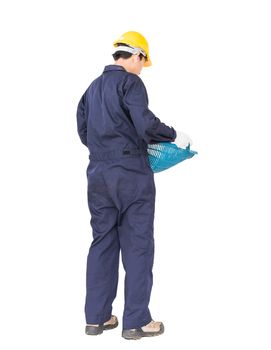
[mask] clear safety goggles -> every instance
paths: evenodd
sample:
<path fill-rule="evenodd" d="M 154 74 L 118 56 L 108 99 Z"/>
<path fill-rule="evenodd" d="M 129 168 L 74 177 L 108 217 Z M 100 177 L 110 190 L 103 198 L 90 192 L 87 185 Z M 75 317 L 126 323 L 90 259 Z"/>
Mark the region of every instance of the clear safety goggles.
<path fill-rule="evenodd" d="M 147 56 L 145 52 L 145 51 L 140 48 L 136 48 L 125 46 L 117 46 L 114 51 L 113 54 L 119 51 L 122 51 L 127 52 L 132 54 L 136 54 L 141 53 L 146 59 L 147 57 Z"/>

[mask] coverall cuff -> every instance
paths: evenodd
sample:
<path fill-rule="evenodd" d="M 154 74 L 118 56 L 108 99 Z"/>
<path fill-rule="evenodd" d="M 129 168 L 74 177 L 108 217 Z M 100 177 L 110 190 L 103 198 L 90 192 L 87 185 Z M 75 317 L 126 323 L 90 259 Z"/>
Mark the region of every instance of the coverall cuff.
<path fill-rule="evenodd" d="M 148 310 L 148 312 L 144 317 L 139 320 L 136 319 L 127 321 L 124 318 L 123 323 L 123 330 L 132 329 L 137 329 L 142 327 L 146 325 L 152 321 L 152 318 L 150 313 Z"/>
<path fill-rule="evenodd" d="M 173 133 L 172 142 L 174 142 L 177 136 L 177 134 L 176 130 L 172 127 Z"/>
<path fill-rule="evenodd" d="M 106 322 L 111 318 L 112 314 L 112 307 L 111 310 L 110 310 L 105 313 L 97 315 L 87 316 L 86 317 L 86 323 L 89 324 L 98 324 L 100 325 Z"/>

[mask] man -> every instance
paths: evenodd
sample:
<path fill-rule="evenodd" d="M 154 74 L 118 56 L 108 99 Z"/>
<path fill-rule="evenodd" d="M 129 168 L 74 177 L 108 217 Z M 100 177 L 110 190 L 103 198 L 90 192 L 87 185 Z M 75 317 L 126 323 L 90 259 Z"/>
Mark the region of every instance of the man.
<path fill-rule="evenodd" d="M 154 253 L 153 225 L 155 204 L 155 189 L 154 176 L 148 161 L 147 144 L 165 141 L 172 142 L 176 139 L 176 131 L 163 123 L 148 109 L 148 98 L 146 89 L 139 75 L 142 69 L 151 65 L 148 42 L 140 33 L 131 31 L 124 34 L 114 42 L 114 64 L 106 66 L 101 76 L 93 81 L 80 100 L 77 111 L 78 132 L 82 143 L 88 147 L 90 154 L 90 161 L 87 169 L 88 185 L 88 203 L 91 216 L 91 223 L 93 234 L 93 240 L 89 250 L 87 262 L 87 288 L 85 308 L 86 322 L 86 333 L 90 335 L 102 334 L 103 330 L 117 328 L 118 320 L 112 313 L 112 303 L 116 296 L 118 280 L 119 256 L 120 249 L 125 273 L 125 301 L 122 336 L 127 339 L 135 339 L 162 334 L 164 330 L 163 323 L 153 321 L 148 307 L 152 285 L 152 272 Z M 179 146 L 185 148 L 191 141 L 187 135 L 178 132 Z"/>

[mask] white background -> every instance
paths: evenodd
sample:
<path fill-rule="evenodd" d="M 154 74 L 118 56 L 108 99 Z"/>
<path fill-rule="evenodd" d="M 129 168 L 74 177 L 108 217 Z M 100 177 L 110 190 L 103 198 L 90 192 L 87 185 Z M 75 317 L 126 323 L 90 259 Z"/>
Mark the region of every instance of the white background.
<path fill-rule="evenodd" d="M 68 1 L 8 1 L 0 2 L 1 50 L 1 124 L 0 133 L 1 171 L 1 240 L 0 244 L 1 274 L 1 349 L 87 349 L 100 348 L 163 349 L 167 346 L 176 349 L 239 349 L 270 349 L 271 310 L 270 257 L 270 96 L 271 91 L 270 12 L 268 1 L 192 1 Z M 156 247 L 153 294 L 150 307 L 154 318 L 165 322 L 166 332 L 160 337 L 127 343 L 121 336 L 121 327 L 96 338 L 84 335 L 85 265 L 91 238 L 86 192 L 86 169 L 88 162 L 88 152 L 77 136 L 75 113 L 79 99 L 92 80 L 102 73 L 104 66 L 112 63 L 112 41 L 127 30 L 136 30 L 143 33 L 149 41 L 153 66 L 143 70 L 141 76 L 148 90 L 151 110 L 164 122 L 189 134 L 194 142 L 193 148 L 199 152 L 198 156 L 163 173 L 155 175 L 157 192 L 155 224 Z M 121 267 L 119 289 L 113 312 L 121 319 L 123 304 L 123 271 Z"/>

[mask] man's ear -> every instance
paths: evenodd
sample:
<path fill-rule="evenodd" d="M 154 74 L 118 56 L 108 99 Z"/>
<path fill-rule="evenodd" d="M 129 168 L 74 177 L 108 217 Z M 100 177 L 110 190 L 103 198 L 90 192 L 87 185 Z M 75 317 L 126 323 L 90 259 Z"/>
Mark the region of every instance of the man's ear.
<path fill-rule="evenodd" d="M 137 63 L 139 59 L 139 56 L 136 54 L 132 55 L 131 58 L 133 63 Z"/>
<path fill-rule="evenodd" d="M 139 54 L 140 53 L 136 54 L 136 61 L 137 63 L 140 59 Z"/>

